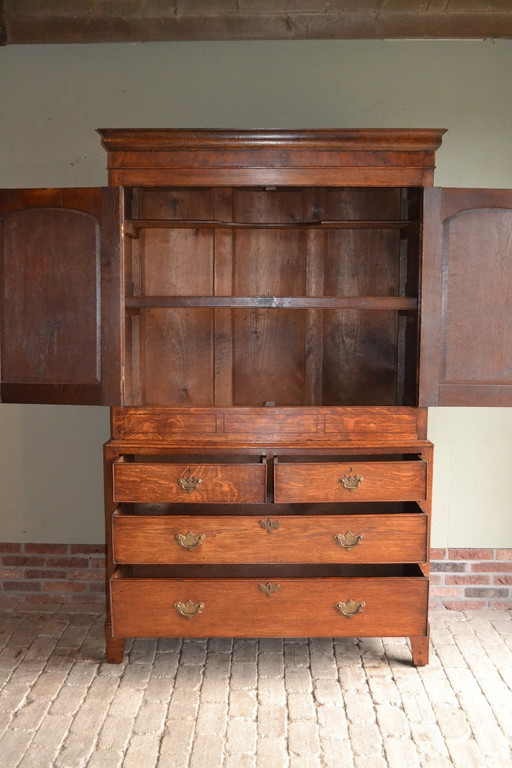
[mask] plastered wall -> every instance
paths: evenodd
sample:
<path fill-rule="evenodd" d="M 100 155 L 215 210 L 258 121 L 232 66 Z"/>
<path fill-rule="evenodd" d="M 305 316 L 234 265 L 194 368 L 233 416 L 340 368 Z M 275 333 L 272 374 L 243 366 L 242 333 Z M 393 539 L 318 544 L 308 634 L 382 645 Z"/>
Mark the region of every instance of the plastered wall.
<path fill-rule="evenodd" d="M 445 186 L 512 187 L 512 41 L 297 41 L 293 42 L 215 42 L 46 46 L 8 46 L 0 49 L 0 183 L 1 187 L 81 186 L 106 184 L 105 155 L 95 131 L 96 127 L 440 127 L 449 129 L 438 155 L 437 185 Z M 103 542 L 101 446 L 110 433 L 107 408 L 1 405 L 0 410 L 0 541 L 98 543 Z M 433 541 L 435 547 L 512 547 L 512 409 L 430 409 L 429 410 L 429 436 L 436 444 Z"/>

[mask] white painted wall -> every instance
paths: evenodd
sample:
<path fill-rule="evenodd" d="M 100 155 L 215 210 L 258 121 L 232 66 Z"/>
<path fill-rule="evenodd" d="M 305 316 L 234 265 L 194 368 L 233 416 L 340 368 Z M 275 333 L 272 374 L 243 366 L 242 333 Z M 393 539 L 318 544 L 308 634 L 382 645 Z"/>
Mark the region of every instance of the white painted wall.
<path fill-rule="evenodd" d="M 438 154 L 437 184 L 443 186 L 512 187 L 512 41 L 299 41 L 295 42 L 215 42 L 46 46 L 8 46 L 0 49 L 0 187 L 81 186 L 106 184 L 105 155 L 94 129 L 101 127 L 356 127 L 440 127 L 450 129 Z M 0 541 L 99 543 L 103 541 L 101 447 L 109 433 L 107 408 L 1 405 L 0 410 Z M 430 437 L 436 444 L 433 545 L 439 547 L 512 547 L 512 409 L 445 409 L 430 409 Z"/>

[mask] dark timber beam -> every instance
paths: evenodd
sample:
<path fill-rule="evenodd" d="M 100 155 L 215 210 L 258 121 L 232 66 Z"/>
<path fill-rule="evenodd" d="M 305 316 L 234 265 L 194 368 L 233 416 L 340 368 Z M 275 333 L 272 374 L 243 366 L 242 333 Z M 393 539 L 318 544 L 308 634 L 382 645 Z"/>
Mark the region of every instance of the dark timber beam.
<path fill-rule="evenodd" d="M 199 40 L 251 40 L 424 38 L 512 38 L 512 0 L 168 0 L 0 0 L 0 42 L 4 44 L 51 43 L 137 42 Z"/>

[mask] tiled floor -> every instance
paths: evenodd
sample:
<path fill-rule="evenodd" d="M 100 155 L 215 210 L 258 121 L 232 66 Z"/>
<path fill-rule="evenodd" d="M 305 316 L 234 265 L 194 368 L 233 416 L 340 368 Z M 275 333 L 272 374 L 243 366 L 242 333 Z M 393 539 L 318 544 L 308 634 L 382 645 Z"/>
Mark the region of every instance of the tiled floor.
<path fill-rule="evenodd" d="M 512 765 L 512 614 L 508 611 L 433 612 L 431 662 L 428 667 L 413 669 L 405 639 L 339 640 L 136 640 L 129 643 L 130 654 L 122 665 L 108 665 L 102 662 L 102 617 L 98 605 L 34 606 L 23 602 L 3 605 L 0 620 L 0 765 L 4 768 L 298 768 L 413 768 L 417 766 L 471 768 L 505 768 Z"/>

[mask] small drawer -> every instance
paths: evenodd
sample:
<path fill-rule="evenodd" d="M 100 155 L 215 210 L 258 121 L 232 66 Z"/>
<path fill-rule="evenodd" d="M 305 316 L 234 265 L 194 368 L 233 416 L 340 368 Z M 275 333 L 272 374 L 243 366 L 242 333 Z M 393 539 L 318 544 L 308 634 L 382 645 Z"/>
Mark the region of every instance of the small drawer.
<path fill-rule="evenodd" d="M 264 503 L 266 496 L 266 465 L 262 463 L 244 464 L 201 464 L 149 463 L 116 461 L 113 468 L 113 485 L 114 501 L 119 502 L 148 503 Z"/>
<path fill-rule="evenodd" d="M 125 514 L 118 510 L 113 516 L 113 556 L 116 563 L 154 564 L 319 563 L 401 563 L 425 562 L 427 558 L 427 516 L 415 505 L 411 505 L 417 512 L 383 515 L 329 515 L 297 516 L 275 512 L 272 516 L 156 516 Z"/>
<path fill-rule="evenodd" d="M 416 567 L 414 575 L 362 577 L 281 578 L 278 573 L 267 573 L 262 569 L 260 578 L 142 578 L 124 575 L 122 568 L 117 570 L 111 580 L 112 624 L 114 636 L 121 637 L 231 637 L 288 637 L 397 636 L 426 635 L 427 628 L 428 581 Z"/>
<path fill-rule="evenodd" d="M 389 461 L 345 463 L 332 462 L 276 463 L 274 473 L 274 498 L 277 503 L 307 503 L 373 501 L 418 501 L 426 499 L 427 489 L 427 481 L 426 462 L 419 460 L 414 461 Z"/>

